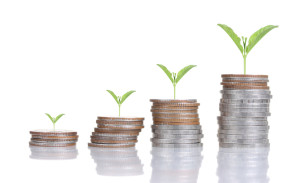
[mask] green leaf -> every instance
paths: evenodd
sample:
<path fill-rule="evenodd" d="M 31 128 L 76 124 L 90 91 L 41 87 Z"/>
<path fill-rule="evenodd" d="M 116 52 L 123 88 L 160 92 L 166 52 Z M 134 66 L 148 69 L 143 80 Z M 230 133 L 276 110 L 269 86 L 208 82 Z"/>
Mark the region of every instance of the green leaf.
<path fill-rule="evenodd" d="M 54 123 L 55 123 L 65 114 L 61 114 L 59 115 L 54 119 Z"/>
<path fill-rule="evenodd" d="M 172 75 L 170 71 L 164 66 L 160 64 L 157 64 L 165 73 L 169 78 L 170 79 L 173 84 L 174 82 L 174 78 L 173 80 Z"/>
<path fill-rule="evenodd" d="M 243 48 L 241 44 L 241 41 L 240 37 L 236 36 L 238 35 L 236 34 L 235 33 L 231 28 L 224 24 L 218 24 L 218 26 L 219 26 L 229 35 L 236 45 L 242 54 L 243 54 Z"/>
<path fill-rule="evenodd" d="M 122 104 L 131 94 L 135 92 L 136 91 L 133 90 L 129 91 L 122 96 L 120 104 Z"/>
<path fill-rule="evenodd" d="M 49 118 L 52 122 L 53 124 L 54 122 L 54 118 L 50 117 L 52 116 L 47 113 L 45 113 Z"/>
<path fill-rule="evenodd" d="M 108 91 L 115 100 L 119 105 L 120 103 L 117 96 L 114 94 L 115 93 L 110 90 L 107 90 L 107 93 Z"/>
<path fill-rule="evenodd" d="M 248 45 L 246 49 L 247 55 L 257 43 L 269 32 L 273 29 L 279 27 L 277 26 L 272 25 L 268 25 L 260 29 L 254 33 L 253 33 L 249 39 L 249 41 Z"/>
<path fill-rule="evenodd" d="M 195 65 L 191 65 L 187 66 L 182 69 L 178 72 L 176 80 L 176 85 L 184 75 L 190 70 L 195 67 L 197 66 Z"/>

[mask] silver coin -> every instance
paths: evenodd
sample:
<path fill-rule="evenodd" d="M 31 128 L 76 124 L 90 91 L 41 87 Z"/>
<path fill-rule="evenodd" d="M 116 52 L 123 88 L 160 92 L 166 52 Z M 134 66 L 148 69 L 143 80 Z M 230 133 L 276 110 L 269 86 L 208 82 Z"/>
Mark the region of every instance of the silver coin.
<path fill-rule="evenodd" d="M 219 128 L 218 133 L 221 134 L 225 134 L 240 135 L 253 135 L 268 134 L 269 130 L 220 130 Z"/>
<path fill-rule="evenodd" d="M 262 90 L 258 89 L 260 90 L 221 90 L 220 93 L 223 94 L 271 94 L 271 91 L 269 90 Z"/>
<path fill-rule="evenodd" d="M 202 143 L 186 144 L 164 144 L 156 143 L 152 143 L 153 148 L 154 147 L 169 148 L 189 148 L 198 147 L 202 147 L 203 145 Z"/>
<path fill-rule="evenodd" d="M 242 144 L 269 144 L 269 140 L 267 139 L 229 139 L 219 138 L 219 142 L 223 143 L 227 143 Z"/>
<path fill-rule="evenodd" d="M 199 125 L 152 125 L 151 128 L 157 130 L 155 129 L 159 130 L 157 129 L 165 130 L 163 129 L 168 130 L 197 130 L 201 129 L 201 126 Z"/>
<path fill-rule="evenodd" d="M 113 140 L 111 141 L 115 140 L 119 140 L 123 141 L 130 140 L 137 140 L 137 136 L 125 137 L 116 136 L 114 137 L 110 137 L 96 136 L 91 136 L 92 139 L 101 140 Z"/>
<path fill-rule="evenodd" d="M 230 125 L 245 126 L 266 126 L 268 125 L 268 121 L 245 121 L 247 122 L 243 121 L 218 121 L 218 124 L 221 125 Z"/>
<path fill-rule="evenodd" d="M 268 103 L 253 103 L 241 104 L 237 103 L 237 104 L 232 103 L 234 104 L 224 103 L 220 103 L 219 106 L 220 107 L 238 108 L 269 108 L 270 106 L 270 104 Z"/>
<path fill-rule="evenodd" d="M 87 145 L 91 146 L 96 145 L 94 146 L 101 147 L 109 147 L 107 146 L 112 147 L 120 147 L 129 145 L 133 145 L 136 143 L 126 143 L 112 144 L 108 144 L 94 143 L 90 143 Z"/>
<path fill-rule="evenodd" d="M 218 109 L 222 112 L 240 112 L 249 113 L 256 112 L 260 113 L 262 112 L 266 113 L 270 111 L 269 108 L 233 108 L 225 107 L 221 107 Z"/>
<path fill-rule="evenodd" d="M 239 117 L 225 116 L 220 116 L 219 115 L 218 120 L 223 122 L 224 121 L 231 121 L 229 122 L 234 121 L 244 122 L 253 121 L 267 121 L 267 117 L 246 117 L 248 118 L 243 117 Z"/>
<path fill-rule="evenodd" d="M 272 99 L 272 95 L 267 95 L 251 94 L 222 94 L 222 98 L 225 99 L 244 99 L 242 100 L 249 99 Z"/>
<path fill-rule="evenodd" d="M 242 117 L 266 117 L 271 115 L 271 113 L 267 112 L 260 112 L 262 113 L 254 112 L 221 112 L 222 117 L 223 116 L 227 116 Z"/>
<path fill-rule="evenodd" d="M 228 103 L 233 104 L 231 103 L 237 104 L 241 104 L 256 103 L 270 103 L 270 99 L 220 99 L 220 102 L 223 103 Z"/>
<path fill-rule="evenodd" d="M 154 133 L 159 134 L 184 134 L 188 135 L 197 134 L 202 134 L 202 130 L 153 130 Z"/>
<path fill-rule="evenodd" d="M 232 135 L 222 134 L 218 134 L 217 136 L 218 138 L 233 139 L 268 139 L 268 134 L 258 135 Z"/>
<path fill-rule="evenodd" d="M 164 139 L 198 139 L 203 138 L 203 134 L 188 135 L 174 134 L 153 134 L 153 138 Z"/>
<path fill-rule="evenodd" d="M 201 120 L 197 117 L 161 117 L 153 116 L 153 120 L 157 120 L 155 119 L 160 120 L 158 119 L 168 120 L 183 120 L 188 119 L 186 120 L 190 119 L 197 120 Z"/>
<path fill-rule="evenodd" d="M 269 130 L 270 127 L 268 126 L 240 126 L 224 125 L 219 125 L 219 129 L 222 130 L 261 130 L 259 131 L 264 130 Z"/>
<path fill-rule="evenodd" d="M 265 144 L 237 144 L 223 143 L 219 143 L 219 146 L 223 148 L 254 148 L 265 147 L 269 147 L 270 145 L 269 143 Z"/>
<path fill-rule="evenodd" d="M 163 139 L 151 138 L 151 141 L 154 143 L 159 143 L 174 144 L 184 144 L 199 143 L 201 142 L 201 139 Z"/>
<path fill-rule="evenodd" d="M 107 133 L 97 133 L 93 132 L 92 134 L 93 136 L 106 137 L 134 137 L 137 135 L 129 134 L 115 133 L 111 134 Z"/>

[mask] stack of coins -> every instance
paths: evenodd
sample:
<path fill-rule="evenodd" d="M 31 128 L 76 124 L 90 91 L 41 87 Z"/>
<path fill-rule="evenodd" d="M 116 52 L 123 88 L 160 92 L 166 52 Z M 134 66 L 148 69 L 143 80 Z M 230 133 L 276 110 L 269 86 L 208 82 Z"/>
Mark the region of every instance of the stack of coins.
<path fill-rule="evenodd" d="M 223 80 L 221 84 L 223 85 L 222 96 L 219 107 L 221 114 L 218 118 L 219 127 L 218 136 L 220 147 L 268 147 L 269 145 L 268 133 L 269 129 L 267 118 L 270 114 L 269 105 L 272 97 L 268 85 L 268 75 L 222 75 Z"/>
<path fill-rule="evenodd" d="M 73 131 L 61 130 L 36 130 L 34 131 L 30 131 L 31 136 L 32 135 L 30 143 L 29 141 L 30 146 L 50 147 L 62 147 L 75 146 L 77 141 L 78 141 L 78 137 L 77 132 Z"/>
<path fill-rule="evenodd" d="M 97 165 L 96 170 L 99 175 L 106 176 L 133 176 L 142 175 L 143 173 L 143 166 L 141 161 L 139 157 L 138 156 L 137 151 L 135 147 L 125 148 L 107 148 L 89 147 L 91 156 L 96 164 Z"/>
<path fill-rule="evenodd" d="M 233 183 L 237 182 L 250 183 L 269 183 L 268 172 L 269 165 L 268 160 L 269 148 L 267 147 L 265 148 L 238 148 L 240 149 L 232 148 L 220 148 L 218 155 L 218 163 L 217 174 L 219 178 L 219 183 Z"/>
<path fill-rule="evenodd" d="M 34 146 L 30 146 L 31 153 L 30 158 L 34 159 L 47 160 L 63 160 L 76 159 L 78 154 L 78 150 L 77 150 L 76 146 L 58 147 L 46 147 Z"/>
<path fill-rule="evenodd" d="M 184 148 L 167 148 L 153 147 L 151 152 L 152 156 L 152 160 L 151 164 L 152 168 L 152 174 L 151 178 L 150 183 L 196 183 L 198 179 L 199 170 L 201 166 L 203 158 L 202 153 L 202 147 Z"/>
<path fill-rule="evenodd" d="M 137 140 L 138 136 L 141 131 L 142 128 L 144 128 L 143 124 L 144 118 L 132 117 L 98 117 L 96 121 L 98 127 L 94 129 L 94 131 L 91 136 L 91 143 L 87 144 L 91 147 L 100 147 L 113 148 L 130 147 L 134 147 L 137 142 Z"/>
<path fill-rule="evenodd" d="M 153 99 L 149 100 L 153 103 L 151 110 L 153 118 L 152 133 L 153 131 L 153 138 L 151 139 L 153 147 L 193 147 L 202 146 L 201 140 L 203 136 L 198 113 L 198 108 L 200 104 L 195 100 L 164 100 Z"/>

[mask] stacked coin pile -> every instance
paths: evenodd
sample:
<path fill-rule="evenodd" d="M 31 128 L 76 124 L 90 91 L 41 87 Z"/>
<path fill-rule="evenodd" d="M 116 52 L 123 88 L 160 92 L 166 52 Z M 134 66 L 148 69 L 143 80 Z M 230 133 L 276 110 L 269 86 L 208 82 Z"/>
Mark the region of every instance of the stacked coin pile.
<path fill-rule="evenodd" d="M 63 147 L 74 146 L 78 140 L 78 137 L 77 132 L 73 131 L 61 130 L 54 130 L 56 131 L 50 130 L 37 130 L 33 131 L 30 131 L 31 136 L 32 134 L 31 141 L 28 143 L 32 146 L 51 147 Z"/>
<path fill-rule="evenodd" d="M 141 161 L 139 157 L 138 156 L 137 151 L 135 147 L 125 148 L 107 148 L 89 147 L 91 156 L 96 164 L 97 165 L 96 170 L 99 175 L 106 176 L 133 176 L 142 175 L 143 173 L 143 166 Z"/>
<path fill-rule="evenodd" d="M 91 136 L 91 143 L 87 144 L 91 147 L 102 147 L 111 148 L 130 147 L 134 147 L 137 142 L 137 140 L 138 136 L 141 131 L 142 128 L 144 128 L 143 124 L 144 118 L 130 117 L 98 117 L 96 121 L 98 127 L 94 129 L 94 131 Z"/>
<path fill-rule="evenodd" d="M 199 170 L 201 166 L 203 158 L 201 154 L 202 151 L 202 147 L 184 148 L 167 148 L 153 147 L 151 152 L 152 156 L 152 160 L 151 164 L 152 168 L 152 174 L 151 178 L 150 183 L 196 183 L 198 178 Z"/>
<path fill-rule="evenodd" d="M 76 146 L 58 147 L 48 147 L 34 146 L 30 146 L 31 153 L 30 158 L 34 159 L 47 160 L 63 160 L 76 159 L 78 154 L 78 150 L 77 150 Z"/>
<path fill-rule="evenodd" d="M 250 183 L 269 183 L 268 172 L 269 165 L 268 160 L 269 148 L 267 147 L 265 148 L 237 148 L 239 149 L 233 148 L 220 148 L 218 155 L 218 163 L 217 174 L 219 178 L 219 183 L 233 183 L 237 182 Z"/>
<path fill-rule="evenodd" d="M 198 113 L 198 108 L 200 104 L 195 100 L 164 100 L 153 99 L 149 100 L 153 103 L 151 110 L 153 118 L 153 123 L 152 127 L 153 137 L 151 140 L 154 147 L 193 147 L 202 146 L 201 140 L 203 136 Z"/>
<path fill-rule="evenodd" d="M 268 75 L 222 75 L 223 80 L 221 84 L 223 85 L 222 96 L 219 107 L 221 114 L 218 118 L 219 127 L 218 136 L 220 147 L 268 147 L 269 145 L 268 133 L 269 129 L 267 118 L 270 114 L 269 105 L 272 97 L 268 85 Z"/>

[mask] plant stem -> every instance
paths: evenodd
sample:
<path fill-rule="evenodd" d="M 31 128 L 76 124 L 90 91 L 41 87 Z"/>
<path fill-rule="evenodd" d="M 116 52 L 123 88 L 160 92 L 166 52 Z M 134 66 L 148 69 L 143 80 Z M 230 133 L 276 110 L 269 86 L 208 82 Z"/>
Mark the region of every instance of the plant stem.
<path fill-rule="evenodd" d="M 53 123 L 53 129 L 55 132 L 55 123 Z"/>
<path fill-rule="evenodd" d="M 244 60 L 244 75 L 246 75 L 246 55 L 243 56 Z"/>
<path fill-rule="evenodd" d="M 176 98 L 176 84 L 173 84 L 174 90 L 174 101 Z"/>
<path fill-rule="evenodd" d="M 118 104 L 119 108 L 119 118 L 120 116 L 120 112 L 121 104 Z"/>

